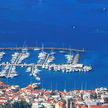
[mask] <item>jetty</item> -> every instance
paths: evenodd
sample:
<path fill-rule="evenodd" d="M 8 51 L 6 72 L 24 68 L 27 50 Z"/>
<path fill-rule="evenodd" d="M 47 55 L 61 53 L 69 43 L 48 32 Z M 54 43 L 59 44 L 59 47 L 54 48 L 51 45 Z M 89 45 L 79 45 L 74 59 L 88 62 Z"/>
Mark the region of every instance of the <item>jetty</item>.
<path fill-rule="evenodd" d="M 10 64 L 5 63 L 7 64 L 3 63 L 1 64 L 0 65 L 1 66 L 12 66 L 25 67 L 42 67 L 42 65 L 40 64 L 12 64 L 8 63 Z"/>
<path fill-rule="evenodd" d="M 25 49 L 30 50 L 56 50 L 60 51 L 58 50 L 65 51 L 70 51 L 83 53 L 88 52 L 86 50 L 82 49 L 83 50 L 75 49 L 66 48 L 62 48 L 48 47 L 43 47 L 45 48 L 39 47 L 8 47 L 6 48 L 0 48 L 0 50 L 21 50 Z"/>

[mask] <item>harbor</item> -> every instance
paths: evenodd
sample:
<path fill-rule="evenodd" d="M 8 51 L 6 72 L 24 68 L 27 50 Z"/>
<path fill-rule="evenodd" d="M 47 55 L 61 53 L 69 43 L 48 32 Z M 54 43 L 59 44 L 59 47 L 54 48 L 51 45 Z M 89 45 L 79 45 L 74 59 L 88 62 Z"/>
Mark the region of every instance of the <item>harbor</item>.
<path fill-rule="evenodd" d="M 50 71 L 55 72 L 59 72 L 59 71 L 64 73 L 64 72 L 68 73 L 79 72 L 87 72 L 93 69 L 91 68 L 93 67 L 85 65 L 81 63 L 80 62 L 80 53 L 84 53 L 88 51 L 82 50 L 71 49 L 65 48 L 49 48 L 41 47 L 43 48 L 37 47 L 23 47 L 21 48 L 0 48 L 0 50 L 2 50 L 5 52 L 1 52 L 1 61 L 2 59 L 4 54 L 6 54 L 6 52 L 4 51 L 10 50 L 8 51 L 13 51 L 13 55 L 12 53 L 10 63 L 9 61 L 0 63 L 1 68 L 2 66 L 2 71 L 0 73 L 0 77 L 3 78 L 13 78 L 19 76 L 18 72 L 17 71 L 16 67 L 21 67 L 21 68 L 25 67 L 26 68 L 26 72 L 30 72 L 29 77 L 33 76 L 37 79 L 36 80 L 40 81 L 40 78 L 38 74 L 44 69 Z M 33 63 L 29 63 L 23 62 L 24 60 L 29 58 L 30 56 L 30 52 L 31 50 L 36 51 L 38 54 L 37 58 L 37 62 Z M 61 56 L 64 56 L 66 63 L 58 64 L 55 63 L 56 59 L 57 60 L 55 56 L 56 55 L 56 51 L 60 51 L 58 53 L 63 55 Z M 74 51 L 74 55 L 73 53 Z"/>

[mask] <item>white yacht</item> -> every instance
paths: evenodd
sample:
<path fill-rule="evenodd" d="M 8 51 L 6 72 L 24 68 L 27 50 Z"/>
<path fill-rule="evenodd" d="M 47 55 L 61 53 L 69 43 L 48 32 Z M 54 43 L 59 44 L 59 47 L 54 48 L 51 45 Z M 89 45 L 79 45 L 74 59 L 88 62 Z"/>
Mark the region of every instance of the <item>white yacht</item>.
<path fill-rule="evenodd" d="M 67 52 L 63 51 L 59 51 L 59 53 L 62 53 L 63 54 Z"/>
<path fill-rule="evenodd" d="M 1 71 L 0 76 L 1 77 L 6 77 L 7 74 L 6 73 L 2 73 Z"/>
<path fill-rule="evenodd" d="M 30 72 L 30 76 L 33 76 L 32 72 L 31 74 Z"/>
<path fill-rule="evenodd" d="M 74 56 L 72 55 L 65 55 L 66 59 L 67 59 L 67 63 L 70 64 L 72 63 L 73 59 Z"/>
<path fill-rule="evenodd" d="M 19 58 L 17 63 L 19 64 L 20 63 L 25 59 L 29 57 L 30 55 L 30 53 L 26 52 L 25 53 L 21 53 L 20 58 Z"/>
<path fill-rule="evenodd" d="M 51 51 L 52 52 L 49 54 L 53 55 L 57 53 L 52 51 Z"/>
<path fill-rule="evenodd" d="M 47 54 L 47 53 L 43 51 L 39 53 L 38 58 L 45 58 Z"/>
<path fill-rule="evenodd" d="M 4 52 L 0 52 L 0 62 L 1 60 L 2 59 L 4 54 L 6 53 Z"/>
<path fill-rule="evenodd" d="M 39 77 L 35 77 L 37 78 L 35 79 L 40 81 L 40 78 Z"/>
<path fill-rule="evenodd" d="M 39 48 L 34 48 L 34 51 L 39 51 L 41 49 Z"/>
<path fill-rule="evenodd" d="M 34 68 L 34 73 L 38 73 L 42 71 L 37 68 Z"/>
<path fill-rule="evenodd" d="M 31 67 L 27 67 L 26 72 L 30 72 L 31 71 Z"/>
<path fill-rule="evenodd" d="M 42 83 L 33 83 L 28 86 L 38 86 Z"/>
<path fill-rule="evenodd" d="M 55 59 L 55 57 L 54 56 L 50 56 L 47 61 L 46 63 L 48 64 L 54 61 Z"/>

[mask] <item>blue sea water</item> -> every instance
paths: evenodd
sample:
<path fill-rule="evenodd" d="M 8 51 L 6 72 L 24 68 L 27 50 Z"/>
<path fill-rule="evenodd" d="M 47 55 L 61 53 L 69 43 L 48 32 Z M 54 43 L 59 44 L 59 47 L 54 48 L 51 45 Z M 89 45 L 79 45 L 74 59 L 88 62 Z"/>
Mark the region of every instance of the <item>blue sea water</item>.
<path fill-rule="evenodd" d="M 93 66 L 93 70 L 87 73 L 73 73 L 69 74 L 60 72 L 51 72 L 46 70 L 42 70 L 42 71 L 39 75 L 41 79 L 42 87 L 47 89 L 51 89 L 51 82 L 52 84 L 52 89 L 57 89 L 61 90 L 68 89 L 66 90 L 77 89 L 81 89 L 81 85 L 83 85 L 83 89 L 93 89 L 97 87 L 108 87 L 108 30 L 108 0 L 4 0 L 6 1 L 0 0 L 0 47 L 11 47 L 22 46 L 25 41 L 28 46 L 41 46 L 43 42 L 45 46 L 58 47 L 64 47 L 80 49 L 84 49 L 89 52 L 85 54 L 81 54 L 81 62 L 85 64 Z M 19 73 L 19 77 L 14 78 L 8 80 L 0 78 L 0 80 L 7 84 L 7 83 L 12 84 L 17 84 L 23 87 L 27 86 L 31 81 L 34 82 L 36 81 L 35 78 L 30 78 L 28 73 L 25 72 L 26 68 L 18 68 L 17 70 Z M 31 57 L 23 61 L 29 63 L 33 62 L 36 63 L 37 59 L 37 52 L 30 52 Z M 4 57 L 2 61 L 10 61 L 12 52 L 6 51 L 6 55 Z M 57 59 L 55 62 L 58 64 L 65 62 L 61 55 L 57 55 Z"/>

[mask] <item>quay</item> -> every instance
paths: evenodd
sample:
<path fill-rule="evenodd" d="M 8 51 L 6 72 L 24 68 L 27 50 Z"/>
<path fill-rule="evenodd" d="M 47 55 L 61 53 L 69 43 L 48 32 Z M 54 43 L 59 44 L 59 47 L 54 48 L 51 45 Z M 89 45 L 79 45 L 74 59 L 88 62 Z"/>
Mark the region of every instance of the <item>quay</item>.
<path fill-rule="evenodd" d="M 3 63 L 1 64 L 0 65 L 1 66 L 12 66 L 25 67 L 42 67 L 42 65 L 40 64 L 7 64 Z"/>
<path fill-rule="evenodd" d="M 26 63 L 22 64 L 13 64 L 8 63 L 4 63 L 0 64 L 0 66 L 11 66 L 24 67 L 37 67 L 38 68 L 39 67 L 46 68 L 42 66 L 46 66 L 56 68 L 54 69 L 55 71 L 59 70 L 60 67 L 60 69 L 65 68 L 67 71 L 68 73 L 70 69 L 70 73 L 72 70 L 72 68 L 76 70 L 73 71 L 85 71 L 85 72 L 93 69 L 92 68 L 91 66 L 83 66 L 83 64 L 77 64 L 71 65 L 73 64 L 69 65 L 65 64 L 66 65 L 57 65 L 53 64 L 48 66 L 49 65 L 39 64 L 24 64 Z M 80 70 L 83 69 L 85 70 Z M 47 67 L 46 69 L 48 69 Z"/>
<path fill-rule="evenodd" d="M 7 48 L 0 48 L 0 50 L 21 50 L 25 49 L 30 50 L 39 50 L 37 49 L 42 50 L 57 50 L 68 51 L 79 52 L 83 53 L 86 52 L 88 52 L 83 49 L 84 50 L 75 49 L 65 48 L 61 48 L 47 47 L 43 47 L 45 48 L 39 47 L 9 47 Z"/>

